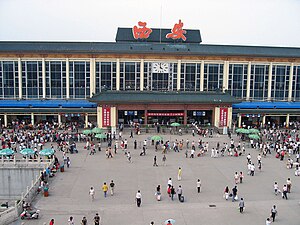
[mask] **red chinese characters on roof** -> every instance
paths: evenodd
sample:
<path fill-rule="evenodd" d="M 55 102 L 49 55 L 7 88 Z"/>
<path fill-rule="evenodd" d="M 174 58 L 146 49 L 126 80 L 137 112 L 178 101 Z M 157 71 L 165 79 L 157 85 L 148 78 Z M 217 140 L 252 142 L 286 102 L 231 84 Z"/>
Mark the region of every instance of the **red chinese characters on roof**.
<path fill-rule="evenodd" d="M 170 38 L 174 40 L 181 39 L 184 41 L 186 41 L 186 37 L 183 35 L 187 33 L 185 29 L 184 31 L 182 28 L 184 24 L 183 24 L 180 19 L 179 22 L 180 23 L 176 23 L 171 31 L 173 33 L 168 33 L 166 36 L 166 38 Z"/>
<path fill-rule="evenodd" d="M 147 39 L 150 35 L 152 33 L 152 29 L 146 27 L 147 23 L 145 22 L 138 21 L 138 26 L 135 26 L 132 28 L 133 36 L 135 39 Z"/>

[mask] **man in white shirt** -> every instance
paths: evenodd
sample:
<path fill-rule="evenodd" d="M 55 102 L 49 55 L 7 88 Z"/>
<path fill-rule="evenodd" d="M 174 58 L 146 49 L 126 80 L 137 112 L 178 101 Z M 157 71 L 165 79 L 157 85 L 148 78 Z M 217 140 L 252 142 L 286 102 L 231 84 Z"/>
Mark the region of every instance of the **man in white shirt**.
<path fill-rule="evenodd" d="M 140 207 L 141 203 L 141 200 L 142 196 L 140 192 L 140 190 L 138 190 L 138 192 L 136 194 L 136 199 L 137 207 Z"/>

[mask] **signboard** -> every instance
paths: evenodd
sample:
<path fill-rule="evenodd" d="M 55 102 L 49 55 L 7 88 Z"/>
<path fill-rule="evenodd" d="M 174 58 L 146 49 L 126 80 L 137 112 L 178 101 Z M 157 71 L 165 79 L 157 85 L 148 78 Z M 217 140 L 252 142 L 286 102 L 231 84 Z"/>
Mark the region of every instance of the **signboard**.
<path fill-rule="evenodd" d="M 110 111 L 111 113 L 111 108 L 109 107 L 103 107 L 102 110 L 102 126 L 104 127 L 111 126 L 110 119 L 111 116 Z"/>
<path fill-rule="evenodd" d="M 204 111 L 193 111 L 193 116 L 205 116 L 206 114 L 206 112 Z"/>
<path fill-rule="evenodd" d="M 220 119 L 219 117 L 220 121 L 220 127 L 225 127 L 227 126 L 228 112 L 228 108 L 220 108 Z"/>
<path fill-rule="evenodd" d="M 241 114 L 242 117 L 259 117 L 263 116 L 263 114 Z"/>
<path fill-rule="evenodd" d="M 157 112 L 159 113 L 147 113 L 147 116 L 184 116 L 184 113 L 163 113 Z"/>

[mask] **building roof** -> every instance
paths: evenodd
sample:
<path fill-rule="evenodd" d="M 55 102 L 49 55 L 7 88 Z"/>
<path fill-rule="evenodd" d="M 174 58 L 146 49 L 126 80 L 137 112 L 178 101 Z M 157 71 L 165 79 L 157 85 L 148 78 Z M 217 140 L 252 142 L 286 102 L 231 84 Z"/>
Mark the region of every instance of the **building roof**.
<path fill-rule="evenodd" d="M 149 104 L 153 103 L 176 104 L 185 104 L 189 103 L 198 104 L 207 104 L 236 103 L 241 102 L 227 93 L 217 92 L 163 92 L 135 91 L 137 92 L 129 91 L 106 91 L 95 95 L 89 101 L 105 104 L 113 103 L 115 104 L 119 103 L 124 104 L 124 103 L 133 104 L 139 104 L 144 103 Z"/>
<path fill-rule="evenodd" d="M 116 43 L 112 42 L 47 42 L 13 41 L 0 41 L 0 54 L 31 54 L 35 53 L 40 54 L 113 54 L 158 54 L 181 55 L 212 56 L 240 56 L 263 57 L 273 57 L 296 58 L 300 58 L 300 48 L 292 47 L 277 47 L 255 46 L 224 45 L 210 45 L 190 43 L 159 43 L 137 42 L 120 42 Z"/>
<path fill-rule="evenodd" d="M 97 104 L 90 102 L 86 100 L 0 100 L 0 108 L 5 108 L 3 109 L 12 108 L 28 108 L 32 109 L 37 108 L 65 108 L 96 108 Z"/>

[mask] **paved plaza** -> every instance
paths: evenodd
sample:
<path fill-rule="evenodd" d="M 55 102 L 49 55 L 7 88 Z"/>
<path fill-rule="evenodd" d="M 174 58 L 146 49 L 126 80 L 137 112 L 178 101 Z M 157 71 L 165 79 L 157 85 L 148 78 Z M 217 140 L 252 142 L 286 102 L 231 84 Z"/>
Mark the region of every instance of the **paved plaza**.
<path fill-rule="evenodd" d="M 130 139 L 128 132 L 123 135 L 129 141 L 129 150 L 132 154 L 133 163 L 128 163 L 127 159 L 121 150 L 111 159 L 106 158 L 104 149 L 106 143 L 102 144 L 102 151 L 91 156 L 83 147 L 86 143 L 78 143 L 79 153 L 70 155 L 71 165 L 64 173 L 58 172 L 55 177 L 51 179 L 49 197 L 38 196 L 34 203 L 36 208 L 41 209 L 41 216 L 39 220 L 23 221 L 18 221 L 13 224 L 48 224 L 51 218 L 55 218 L 55 224 L 60 225 L 68 224 L 68 218 L 72 215 L 75 219 L 75 224 L 79 225 L 83 216 L 87 216 L 88 224 L 93 224 L 93 218 L 97 212 L 101 215 L 101 225 L 115 225 L 119 224 L 134 225 L 149 225 L 152 220 L 157 224 L 162 224 L 168 217 L 176 220 L 176 225 L 192 225 L 196 224 L 211 225 L 239 225 L 243 224 L 264 225 L 266 219 L 270 214 L 271 207 L 275 204 L 278 209 L 278 216 L 274 224 L 298 225 L 300 190 L 300 178 L 294 176 L 294 170 L 286 169 L 285 161 L 280 161 L 274 157 L 274 152 L 262 160 L 262 172 L 256 170 L 255 177 L 247 176 L 247 164 L 246 155 L 235 157 L 228 156 L 216 158 L 210 158 L 210 149 L 219 142 L 222 148 L 224 142 L 231 142 L 226 135 L 210 138 L 206 137 L 201 139 L 209 142 L 209 150 L 204 157 L 185 158 L 184 149 L 178 153 L 173 151 L 167 154 L 166 166 L 162 166 L 162 153 L 155 151 L 149 140 L 146 156 L 140 156 L 142 141 L 151 137 L 155 133 L 143 134 Z M 223 197 L 224 188 L 228 185 L 230 190 L 234 187 L 234 173 L 244 171 L 244 182 L 238 185 L 238 196 L 245 199 L 245 210 L 243 214 L 239 213 L 238 202 L 226 201 Z M 280 190 L 289 176 L 292 180 L 292 189 L 288 200 L 283 200 L 280 195 L 275 196 L 273 192 L 274 181 L 278 182 Z M 185 198 L 185 203 L 180 203 L 176 196 L 173 202 L 167 195 L 167 182 L 170 177 L 176 190 L 181 184 Z M 104 198 L 101 188 L 104 181 L 109 184 L 112 179 L 115 183 L 115 195 Z M 181 136 L 168 134 L 163 136 L 165 140 L 187 140 L 198 142 L 199 136 L 194 137 L 189 134 Z M 250 149 L 247 142 L 246 147 L 246 153 L 250 153 L 257 169 L 257 160 L 258 150 Z M 136 207 L 135 196 L 138 189 L 142 193 L 142 204 L 140 208 Z M 162 200 L 158 202 L 154 194 L 155 194 L 157 184 L 161 184 Z M 92 203 L 89 193 L 90 186 L 95 186 L 95 199 Z M 197 194 L 196 181 L 201 178 L 202 184 L 202 192 Z M 178 166 L 182 168 L 182 180 L 178 182 L 177 177 Z M 156 154 L 159 167 L 153 167 L 153 158 Z M 138 149 L 133 151 L 133 143 L 134 139 L 138 140 Z M 232 135 L 237 144 L 238 136 Z M 59 153 L 59 160 L 63 159 Z"/>

